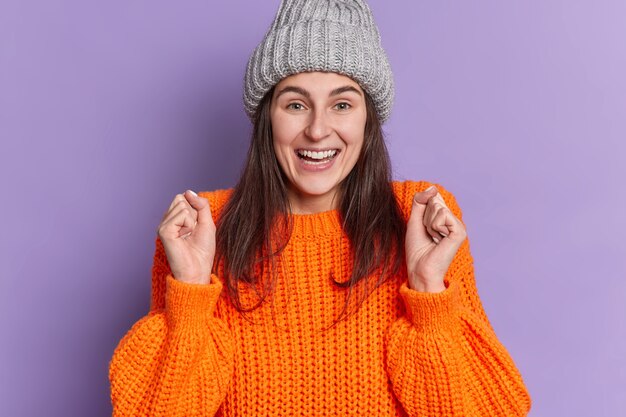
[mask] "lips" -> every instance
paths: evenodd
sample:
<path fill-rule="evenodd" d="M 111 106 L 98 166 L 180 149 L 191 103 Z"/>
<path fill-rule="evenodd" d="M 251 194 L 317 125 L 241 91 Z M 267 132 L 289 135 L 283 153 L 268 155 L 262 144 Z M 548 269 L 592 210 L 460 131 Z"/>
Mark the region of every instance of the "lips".
<path fill-rule="evenodd" d="M 297 157 L 299 166 L 302 170 L 317 173 L 330 169 L 341 152 L 339 148 L 307 149 L 301 148 L 294 151 Z"/>
<path fill-rule="evenodd" d="M 325 163 L 334 159 L 340 151 L 339 149 L 323 149 L 319 150 L 303 149 L 297 149 L 296 152 L 297 156 L 306 163 L 313 165 L 317 165 Z"/>

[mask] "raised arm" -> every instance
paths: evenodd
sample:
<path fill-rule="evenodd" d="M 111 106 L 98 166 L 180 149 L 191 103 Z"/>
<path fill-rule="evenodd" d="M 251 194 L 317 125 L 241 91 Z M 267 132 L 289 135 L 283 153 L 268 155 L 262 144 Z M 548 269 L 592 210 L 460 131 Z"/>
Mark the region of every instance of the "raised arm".
<path fill-rule="evenodd" d="M 504 346 L 498 340 L 487 318 L 478 295 L 474 275 L 473 259 L 470 252 L 469 240 L 465 238 L 444 277 L 445 289 L 440 292 L 427 293 L 410 289 L 406 282 L 400 287 L 400 294 L 406 307 L 406 313 L 392 324 L 387 334 L 386 347 L 386 361 L 388 374 L 391 380 L 394 392 L 409 415 L 422 417 L 433 416 L 477 416 L 503 417 L 526 416 L 531 407 L 531 399 L 517 368 Z M 437 184 L 446 204 L 457 218 L 462 219 L 462 213 L 453 195 Z M 412 183 L 410 194 L 424 189 L 431 184 Z"/>
<path fill-rule="evenodd" d="M 109 366 L 109 375 L 114 416 L 214 416 L 224 399 L 232 376 L 234 347 L 227 325 L 214 315 L 216 304 L 223 286 L 215 275 L 211 275 L 210 282 L 206 284 L 192 284 L 176 279 L 171 271 L 162 241 L 157 236 L 152 273 L 152 299 L 149 313 L 135 323 L 119 343 L 115 350 Z"/>

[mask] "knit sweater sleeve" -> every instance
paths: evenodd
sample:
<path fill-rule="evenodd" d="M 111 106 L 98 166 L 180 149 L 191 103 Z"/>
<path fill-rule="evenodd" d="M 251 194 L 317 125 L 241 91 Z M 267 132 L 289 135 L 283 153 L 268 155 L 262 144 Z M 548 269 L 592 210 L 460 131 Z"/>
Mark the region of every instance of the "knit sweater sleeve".
<path fill-rule="evenodd" d="M 216 304 L 221 292 L 222 285 L 217 276 L 212 274 L 210 284 L 189 284 L 176 280 L 170 270 L 161 239 L 157 237 L 152 270 L 152 292 L 150 312 L 135 323 L 118 344 L 109 365 L 109 375 L 114 416 L 214 416 L 224 399 L 232 376 L 234 360 L 234 345 L 227 325 L 215 315 Z"/>
<path fill-rule="evenodd" d="M 520 373 L 506 349 L 499 341 L 485 313 L 478 295 L 474 275 L 473 259 L 470 252 L 469 240 L 467 238 L 461 245 L 444 278 L 446 289 L 439 293 L 429 293 L 416 291 L 409 288 L 405 279 L 400 288 L 400 295 L 406 312 L 390 326 L 386 339 L 386 365 L 394 392 L 409 416 L 477 416 L 526 416 L 531 407 L 531 400 Z M 409 214 L 411 199 L 414 193 L 426 189 L 431 183 L 408 182 L 403 184 L 405 217 Z M 453 214 L 462 221 L 462 213 L 453 195 L 439 184 L 435 184 Z"/>

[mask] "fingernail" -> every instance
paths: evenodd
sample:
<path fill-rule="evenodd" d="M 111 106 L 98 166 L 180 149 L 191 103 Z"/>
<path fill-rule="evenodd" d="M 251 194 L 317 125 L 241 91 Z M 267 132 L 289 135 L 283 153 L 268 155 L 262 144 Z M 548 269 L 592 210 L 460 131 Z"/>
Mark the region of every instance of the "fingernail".
<path fill-rule="evenodd" d="M 197 197 L 198 196 L 194 191 L 190 190 L 188 190 L 189 192 L 193 194 L 193 195 Z"/>
<path fill-rule="evenodd" d="M 429 187 L 424 191 L 430 191 L 432 189 L 436 187 L 433 185 Z"/>

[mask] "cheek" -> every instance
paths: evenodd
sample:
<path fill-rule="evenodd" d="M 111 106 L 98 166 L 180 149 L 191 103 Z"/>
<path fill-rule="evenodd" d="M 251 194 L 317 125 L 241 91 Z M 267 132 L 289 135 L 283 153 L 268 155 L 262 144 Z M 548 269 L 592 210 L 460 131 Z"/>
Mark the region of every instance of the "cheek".
<path fill-rule="evenodd" d="M 271 117 L 272 132 L 276 142 L 282 144 L 287 144 L 291 143 L 296 136 L 300 128 L 295 121 L 288 117 L 283 117 L 282 118 L 280 114 L 276 114 Z"/>
<path fill-rule="evenodd" d="M 273 150 L 279 165 L 284 172 L 288 172 L 292 169 L 289 167 L 293 164 L 293 160 L 290 159 L 292 151 L 290 145 L 290 141 L 284 140 L 287 139 L 283 136 L 281 136 L 275 131 L 273 141 Z"/>
<path fill-rule="evenodd" d="M 363 145 L 365 132 L 366 116 L 365 110 L 362 113 L 358 115 L 354 115 L 355 117 L 346 120 L 342 125 L 337 128 L 340 133 L 343 137 L 345 142 L 350 146 L 359 148 Z"/>
<path fill-rule="evenodd" d="M 344 131 L 343 136 L 344 140 L 348 146 L 350 146 L 353 150 L 358 152 L 362 147 L 364 143 L 364 128 L 356 128 L 352 125 L 347 127 Z"/>
<path fill-rule="evenodd" d="M 272 143 L 275 154 L 281 166 L 284 166 L 285 162 L 286 151 L 285 147 L 289 144 L 288 136 L 284 130 L 284 126 L 278 118 L 272 117 L 271 121 L 272 123 Z"/>
<path fill-rule="evenodd" d="M 283 170 L 287 168 L 288 161 L 287 157 L 288 157 L 287 151 L 285 148 L 285 146 L 275 140 L 274 139 L 273 145 L 276 158 L 279 164 L 283 169 Z"/>

